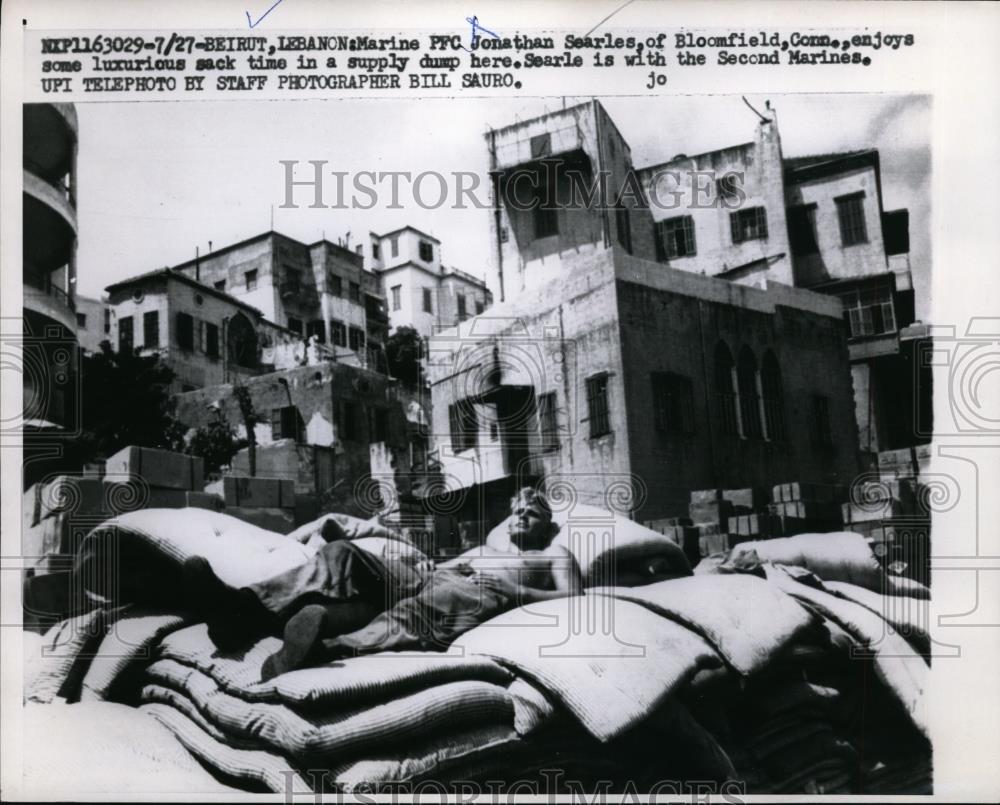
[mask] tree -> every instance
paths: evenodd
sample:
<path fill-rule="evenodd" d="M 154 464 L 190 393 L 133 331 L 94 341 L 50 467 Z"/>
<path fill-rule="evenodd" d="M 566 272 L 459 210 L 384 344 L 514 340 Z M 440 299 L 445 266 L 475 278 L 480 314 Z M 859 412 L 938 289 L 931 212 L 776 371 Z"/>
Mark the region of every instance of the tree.
<path fill-rule="evenodd" d="M 101 456 L 106 457 L 129 445 L 178 450 L 183 446 L 184 425 L 176 419 L 169 387 L 176 374 L 156 354 L 145 356 L 130 352 L 116 352 L 106 340 L 101 345 L 100 352 L 82 357 L 80 372 L 80 411 L 81 435 L 77 445 L 81 462 L 87 462 Z"/>
<path fill-rule="evenodd" d="M 220 417 L 205 425 L 198 427 L 188 442 L 186 452 L 192 455 L 199 456 L 204 460 L 205 470 L 208 474 L 217 472 L 224 466 L 230 464 L 233 456 L 243 447 L 247 445 L 247 440 L 238 439 L 234 430 L 228 422 Z"/>
<path fill-rule="evenodd" d="M 387 340 L 386 349 L 388 367 L 391 376 L 411 386 L 419 386 L 423 380 L 423 372 L 420 362 L 423 344 L 420 335 L 411 327 L 402 326 L 397 328 Z"/>
<path fill-rule="evenodd" d="M 239 408 L 246 432 L 250 476 L 255 478 L 256 468 L 256 437 L 254 429 L 259 419 L 255 411 L 249 389 L 244 385 L 240 384 L 237 378 L 233 385 L 233 396 Z"/>

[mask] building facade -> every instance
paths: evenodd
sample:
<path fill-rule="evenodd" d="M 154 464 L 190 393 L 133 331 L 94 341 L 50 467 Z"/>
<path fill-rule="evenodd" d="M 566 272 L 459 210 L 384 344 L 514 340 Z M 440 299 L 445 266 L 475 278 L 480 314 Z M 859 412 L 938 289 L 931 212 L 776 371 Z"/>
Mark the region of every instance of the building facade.
<path fill-rule="evenodd" d="M 108 339 L 117 351 L 138 351 L 142 354 L 158 353 L 175 374 L 173 392 L 187 391 L 295 366 L 318 362 L 320 356 L 310 356 L 310 349 L 299 334 L 268 321 L 259 310 L 223 291 L 197 281 L 173 269 L 162 269 L 108 286 L 108 305 L 112 311 Z"/>
<path fill-rule="evenodd" d="M 482 314 L 492 303 L 492 296 L 484 281 L 456 268 L 445 266 L 441 260 L 441 244 L 437 239 L 413 227 L 405 227 L 382 235 L 371 233 L 368 243 L 359 246 L 367 268 L 379 276 L 386 301 L 390 330 L 409 326 L 425 337 L 442 328 L 452 327 L 472 316 Z"/>
<path fill-rule="evenodd" d="M 259 311 L 267 320 L 326 347 L 334 359 L 384 371 L 384 344 L 388 331 L 388 319 L 378 277 L 363 268 L 363 258 L 345 247 L 325 240 L 306 244 L 272 231 L 208 253 L 174 267 L 176 271 L 235 298 Z"/>
<path fill-rule="evenodd" d="M 85 353 L 99 353 L 101 342 L 110 341 L 111 335 L 111 327 L 113 311 L 106 298 L 96 299 L 77 295 L 76 300 L 76 313 L 77 335 L 80 347 Z"/>

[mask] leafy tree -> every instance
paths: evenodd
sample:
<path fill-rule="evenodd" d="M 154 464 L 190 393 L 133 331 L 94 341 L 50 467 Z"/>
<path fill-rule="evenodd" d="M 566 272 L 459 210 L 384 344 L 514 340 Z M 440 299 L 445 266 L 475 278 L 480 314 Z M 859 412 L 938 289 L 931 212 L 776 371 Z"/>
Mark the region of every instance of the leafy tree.
<path fill-rule="evenodd" d="M 114 351 L 106 340 L 101 345 L 100 352 L 82 357 L 80 372 L 80 417 L 82 433 L 77 445 L 78 456 L 83 463 L 100 456 L 108 456 L 129 445 L 177 450 L 182 449 L 185 426 L 176 419 L 174 404 L 170 394 L 170 385 L 176 374 L 157 354 L 145 356 L 134 353 Z"/>
<path fill-rule="evenodd" d="M 247 440 L 237 438 L 236 432 L 228 422 L 220 417 L 206 425 L 198 427 L 188 442 L 186 450 L 189 454 L 201 457 L 204 461 L 206 473 L 216 473 L 224 466 L 230 464 L 233 456 L 243 447 L 247 445 Z"/>
<path fill-rule="evenodd" d="M 411 386 L 419 386 L 423 381 L 423 370 L 420 363 L 423 345 L 421 337 L 413 328 L 404 326 L 397 328 L 387 340 L 386 351 L 388 366 L 391 376 Z"/>

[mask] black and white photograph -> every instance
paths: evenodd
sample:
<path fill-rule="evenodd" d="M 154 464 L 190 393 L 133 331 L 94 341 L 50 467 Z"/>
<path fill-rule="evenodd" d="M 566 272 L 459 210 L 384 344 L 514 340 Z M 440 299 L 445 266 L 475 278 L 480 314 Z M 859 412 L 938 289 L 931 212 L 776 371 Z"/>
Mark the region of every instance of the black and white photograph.
<path fill-rule="evenodd" d="M 104 13 L 80 29 L 18 7 L 18 87 L 4 74 L 4 131 L 22 130 L 16 154 L 5 144 L 3 287 L 22 294 L 3 308 L 3 686 L 6 747 L 4 794 L 26 799 L 247 797 L 414 801 L 746 801 L 809 796 L 993 799 L 996 700 L 946 678 L 993 679 L 998 629 L 995 501 L 998 402 L 995 232 L 941 224 L 996 209 L 997 155 L 978 151 L 998 118 L 996 75 L 984 75 L 966 154 L 957 146 L 948 93 L 905 77 L 933 26 L 899 5 L 880 30 L 780 4 L 782 24 L 683 24 L 701 12 L 681 3 L 585 3 L 561 25 L 517 23 L 498 6 L 435 5 L 435 21 L 403 26 L 388 3 L 338 19 L 323 4 L 281 0 L 190 19 L 127 25 Z M 997 23 L 986 7 L 956 3 L 960 19 Z"/>

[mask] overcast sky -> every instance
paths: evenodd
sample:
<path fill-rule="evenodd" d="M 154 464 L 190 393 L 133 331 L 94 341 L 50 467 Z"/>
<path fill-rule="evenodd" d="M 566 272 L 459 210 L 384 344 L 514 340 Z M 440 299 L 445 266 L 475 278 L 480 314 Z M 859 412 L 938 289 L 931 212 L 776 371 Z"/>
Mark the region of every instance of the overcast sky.
<path fill-rule="evenodd" d="M 352 245 L 370 231 L 383 232 L 409 223 L 441 239 L 444 262 L 484 278 L 489 260 L 489 213 L 484 210 L 421 209 L 403 192 L 404 209 L 340 210 L 278 209 L 284 198 L 282 160 L 327 160 L 330 171 L 477 171 L 485 178 L 488 167 L 484 131 L 562 107 L 562 98 L 511 100 L 484 99 L 207 102 L 92 103 L 76 105 L 80 124 L 78 184 L 79 224 L 78 293 L 95 297 L 112 281 L 193 258 L 196 246 L 217 249 L 269 229 L 273 211 L 275 230 L 306 242 L 350 236 Z M 930 99 L 925 95 L 768 95 L 777 113 L 784 155 L 791 156 L 874 147 L 880 149 L 884 209 L 910 209 L 911 262 L 917 293 L 917 317 L 928 319 L 930 284 Z M 757 118 L 737 95 L 601 99 L 630 146 L 636 167 L 659 163 L 679 153 L 698 153 L 752 140 Z M 754 95 L 748 99 L 760 109 L 768 98 Z"/>

